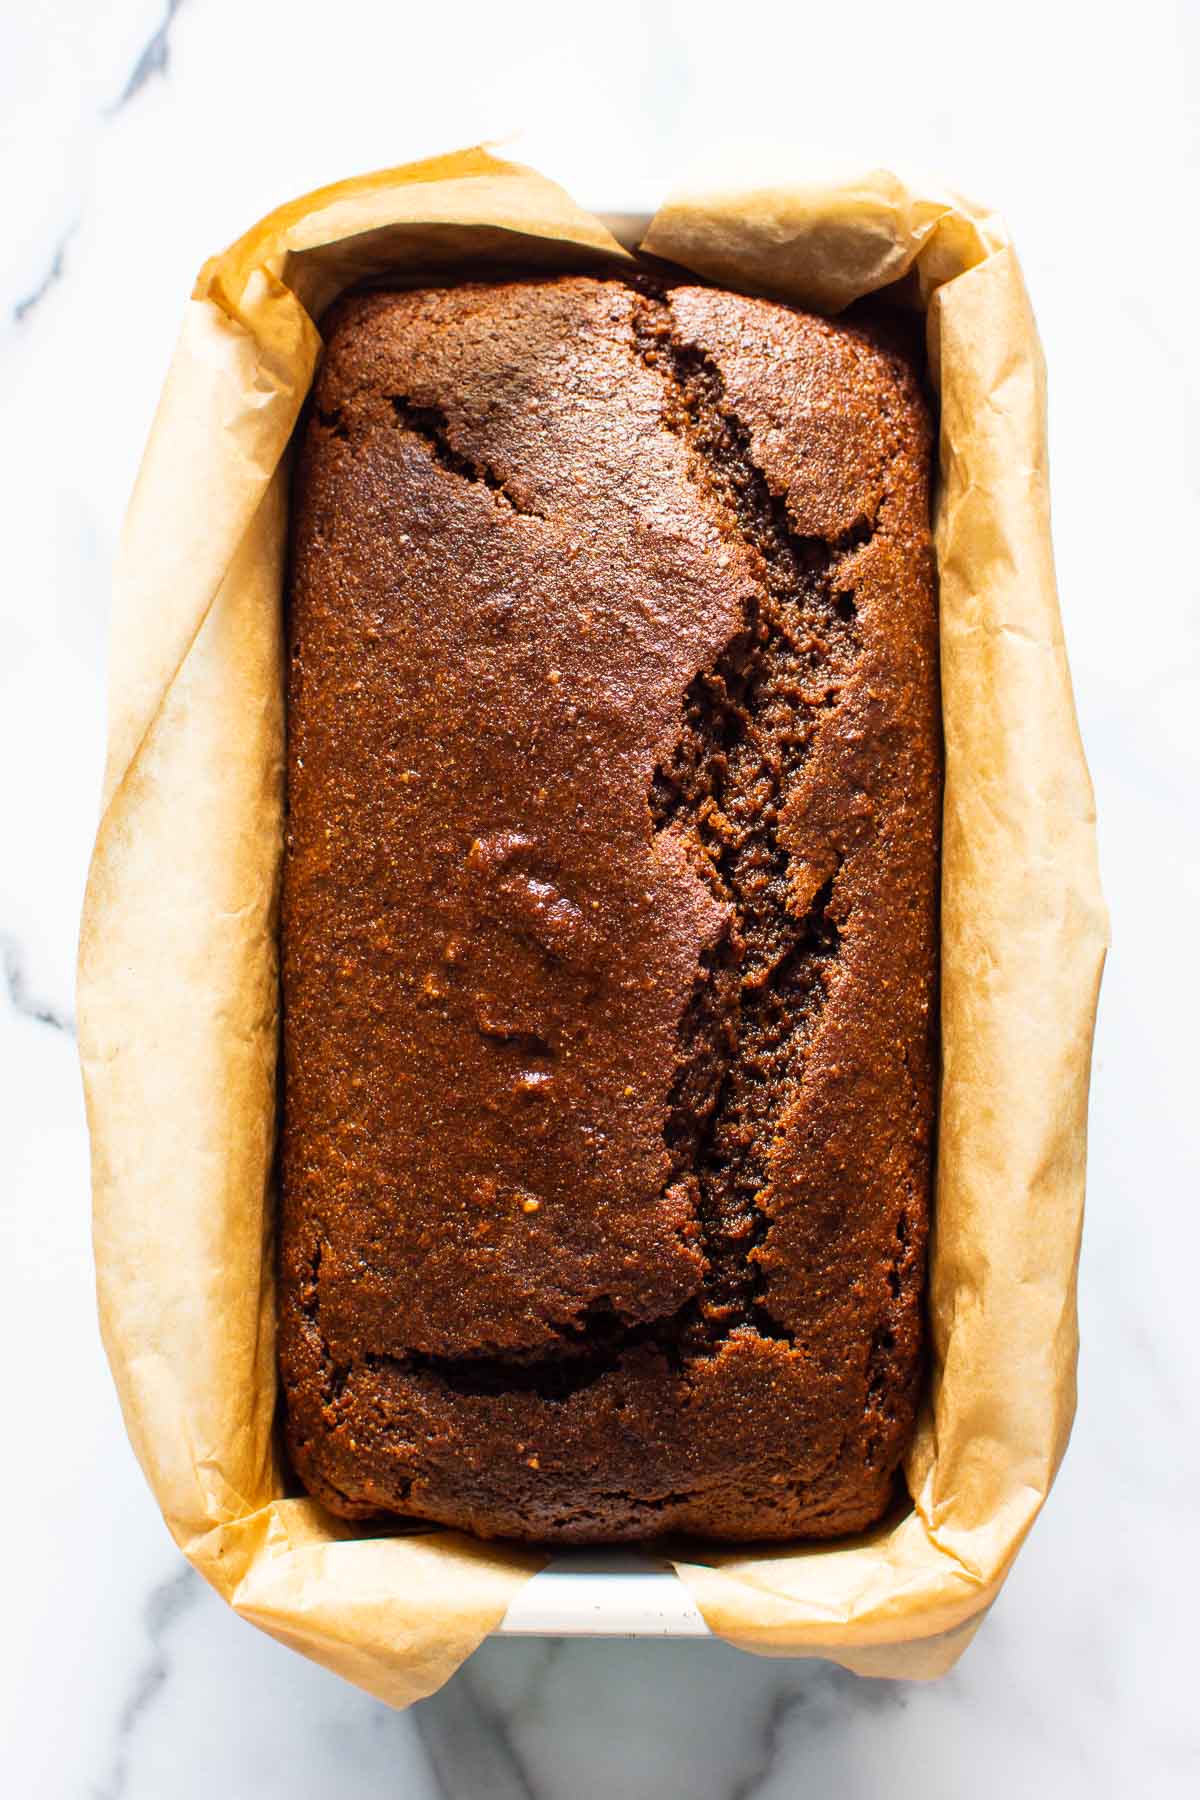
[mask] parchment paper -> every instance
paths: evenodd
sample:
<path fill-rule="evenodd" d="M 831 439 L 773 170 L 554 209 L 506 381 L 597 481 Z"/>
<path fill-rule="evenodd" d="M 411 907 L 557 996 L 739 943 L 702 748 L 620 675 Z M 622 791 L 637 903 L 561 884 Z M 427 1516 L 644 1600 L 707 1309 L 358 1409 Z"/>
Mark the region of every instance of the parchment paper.
<path fill-rule="evenodd" d="M 233 1607 L 276 1637 L 397 1706 L 434 1691 L 494 1626 L 544 1557 L 443 1532 L 367 1534 L 285 1494 L 276 1452 L 272 1232 L 283 725 L 281 595 L 286 523 L 285 451 L 320 350 L 315 319 L 347 284 L 389 270 L 412 278 L 495 266 L 592 267 L 626 257 L 608 230 L 542 177 L 476 149 L 333 186 L 279 209 L 200 273 L 127 517 L 116 577 L 107 773 L 79 949 L 80 1045 L 92 1141 L 96 1264 L 102 1330 L 133 1444 L 177 1543 Z M 645 247 L 714 280 L 833 310 L 894 281 L 923 306 L 941 403 L 940 482 L 936 509 L 947 765 L 943 891 L 941 1126 L 931 1282 L 934 1358 L 929 1394 L 907 1470 L 912 1506 L 866 1537 L 839 1545 L 706 1555 L 694 1546 L 676 1562 L 713 1631 L 750 1650 L 827 1655 L 862 1673 L 916 1677 L 940 1674 L 964 1649 L 1046 1495 L 1067 1441 L 1074 1405 L 1075 1275 L 1082 1204 L 1090 1041 L 1107 928 L 1096 872 L 1093 807 L 1063 651 L 1049 538 L 1040 347 L 1016 258 L 999 221 L 965 202 L 877 172 L 846 180 L 674 197 L 653 220 Z"/>

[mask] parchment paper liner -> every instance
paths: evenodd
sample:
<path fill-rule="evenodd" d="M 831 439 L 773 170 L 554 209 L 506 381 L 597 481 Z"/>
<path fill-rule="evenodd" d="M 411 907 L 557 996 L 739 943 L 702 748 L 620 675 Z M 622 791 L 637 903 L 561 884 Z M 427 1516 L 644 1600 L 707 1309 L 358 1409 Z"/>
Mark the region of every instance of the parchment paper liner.
<path fill-rule="evenodd" d="M 626 257 L 604 226 L 540 176 L 477 149 L 335 185 L 277 210 L 203 270 L 189 305 L 127 517 L 116 576 L 107 770 L 79 949 L 80 1044 L 92 1142 L 97 1277 L 102 1330 L 132 1441 L 177 1543 L 234 1608 L 279 1639 L 397 1706 L 434 1691 L 496 1624 L 545 1557 L 440 1531 L 368 1536 L 284 1492 L 274 1434 L 272 1230 L 283 711 L 280 602 L 287 501 L 283 457 L 320 351 L 315 319 L 345 286 L 375 273 L 593 267 Z M 653 219 L 644 247 L 706 277 L 831 311 L 894 281 L 923 308 L 942 413 L 936 516 L 946 743 L 940 1143 L 931 1283 L 934 1369 L 907 1471 L 912 1507 L 866 1537 L 839 1545 L 704 1554 L 694 1546 L 675 1564 L 714 1632 L 755 1652 L 826 1655 L 863 1674 L 921 1677 L 942 1673 L 964 1649 L 1046 1495 L 1066 1444 L 1075 1402 L 1075 1278 L 1082 1205 L 1091 1034 L 1107 930 L 1096 867 L 1093 805 L 1062 642 L 1049 535 L 1042 356 L 1017 260 L 1001 222 L 967 203 L 876 170 L 853 178 L 673 197 Z"/>

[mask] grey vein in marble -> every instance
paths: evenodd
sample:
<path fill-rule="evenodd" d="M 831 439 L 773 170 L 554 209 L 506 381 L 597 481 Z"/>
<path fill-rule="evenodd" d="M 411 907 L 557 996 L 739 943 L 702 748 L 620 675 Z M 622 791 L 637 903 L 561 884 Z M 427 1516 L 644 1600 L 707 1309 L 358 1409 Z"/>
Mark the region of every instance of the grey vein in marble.
<path fill-rule="evenodd" d="M 772 1697 L 761 1730 L 761 1749 L 755 1761 L 730 1792 L 729 1800 L 753 1800 L 774 1776 L 777 1766 L 787 1761 L 787 1730 L 792 1721 L 803 1716 L 809 1738 L 832 1725 L 851 1732 L 856 1714 L 902 1711 L 908 1703 L 905 1683 L 863 1679 L 837 1666 L 815 1661 L 799 1675 L 793 1672 Z"/>
<path fill-rule="evenodd" d="M 3 970 L 4 983 L 10 1004 L 19 1015 L 73 1037 L 75 1033 L 75 1021 L 71 1014 L 33 996 L 30 990 L 19 945 L 10 935 L 0 935 L 0 964 Z"/>
<path fill-rule="evenodd" d="M 105 110 L 104 117 L 111 118 L 119 113 L 156 77 L 165 75 L 170 65 L 172 26 L 184 0 L 168 0 L 162 21 L 142 49 L 115 102 Z M 64 274 L 66 249 L 79 224 L 77 218 L 71 224 L 57 245 L 52 258 L 41 278 L 27 295 L 12 307 L 12 317 L 18 325 L 24 322 Z"/>
<path fill-rule="evenodd" d="M 447 1800 L 470 1793 L 480 1771 L 487 1769 L 488 1800 L 538 1800 L 512 1740 L 512 1717 L 487 1705 L 478 1692 L 467 1663 L 447 1685 L 414 1709 L 415 1723 L 440 1787 Z M 560 1645 L 549 1646 L 551 1656 Z"/>
<path fill-rule="evenodd" d="M 118 99 L 110 110 L 115 114 L 127 105 L 154 77 L 166 74 L 170 63 L 170 37 L 172 24 L 184 0 L 167 0 L 166 13 L 161 23 L 143 49 Z"/>
<path fill-rule="evenodd" d="M 143 1613 L 148 1644 L 147 1653 L 135 1671 L 128 1696 L 121 1709 L 117 1724 L 111 1765 L 105 1778 L 92 1788 L 93 1800 L 121 1800 L 128 1782 L 131 1743 L 140 1722 L 169 1677 L 170 1669 L 165 1643 L 173 1627 L 195 1604 L 201 1592 L 201 1578 L 186 1564 L 151 1590 L 145 1602 Z"/>
<path fill-rule="evenodd" d="M 52 259 L 44 274 L 28 295 L 13 306 L 12 315 L 17 324 L 22 324 L 62 277 L 65 267 L 66 248 L 77 227 L 77 220 L 70 227 L 57 246 Z"/>
<path fill-rule="evenodd" d="M 730 1800 L 752 1800 L 752 1796 L 763 1786 L 771 1774 L 780 1750 L 785 1721 L 793 1711 L 804 1703 L 805 1693 L 781 1688 L 773 1697 L 763 1724 L 761 1750 L 753 1765 L 730 1792 Z"/>

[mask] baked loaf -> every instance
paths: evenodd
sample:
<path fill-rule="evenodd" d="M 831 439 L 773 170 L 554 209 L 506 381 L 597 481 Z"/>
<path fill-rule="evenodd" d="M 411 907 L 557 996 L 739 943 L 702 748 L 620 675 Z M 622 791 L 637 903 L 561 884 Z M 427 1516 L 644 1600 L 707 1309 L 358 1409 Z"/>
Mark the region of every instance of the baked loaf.
<path fill-rule="evenodd" d="M 581 1543 L 636 1539 L 674 1529 L 726 1539 L 835 1536 L 869 1525 L 887 1507 L 912 1425 L 918 1376 L 932 1125 L 940 736 L 928 489 L 930 426 L 913 368 L 880 325 L 838 323 L 696 284 L 569 277 L 370 293 L 344 300 L 327 320 L 325 358 L 298 446 L 290 585 L 288 812 L 283 905 L 284 1112 L 280 1356 L 290 1454 L 306 1488 L 339 1515 L 398 1512 L 492 1536 Z"/>

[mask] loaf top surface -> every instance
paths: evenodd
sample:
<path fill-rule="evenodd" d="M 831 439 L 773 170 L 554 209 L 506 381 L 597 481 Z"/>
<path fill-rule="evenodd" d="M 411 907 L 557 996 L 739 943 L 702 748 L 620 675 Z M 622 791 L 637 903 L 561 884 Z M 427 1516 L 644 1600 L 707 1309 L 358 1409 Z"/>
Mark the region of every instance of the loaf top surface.
<path fill-rule="evenodd" d="M 912 1418 L 929 1164 L 938 768 L 936 645 L 928 532 L 928 420 L 913 371 L 880 333 L 711 289 L 577 277 L 357 295 L 335 311 L 298 461 L 290 600 L 288 818 L 284 902 L 285 1107 L 281 1346 L 293 1457 L 310 1485 L 339 1510 L 401 1509 L 519 1536 L 634 1536 L 672 1524 L 732 1535 L 849 1528 L 879 1513 Z"/>

